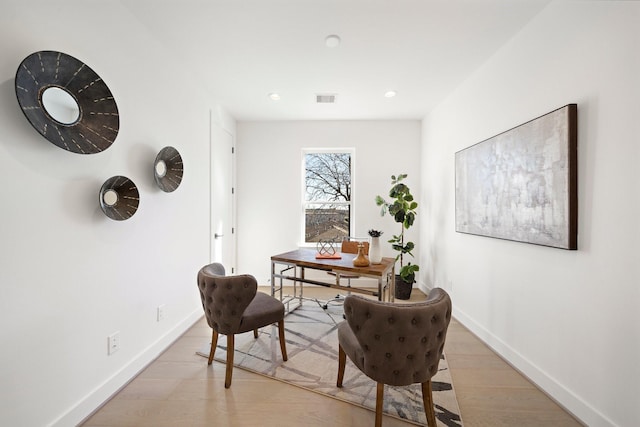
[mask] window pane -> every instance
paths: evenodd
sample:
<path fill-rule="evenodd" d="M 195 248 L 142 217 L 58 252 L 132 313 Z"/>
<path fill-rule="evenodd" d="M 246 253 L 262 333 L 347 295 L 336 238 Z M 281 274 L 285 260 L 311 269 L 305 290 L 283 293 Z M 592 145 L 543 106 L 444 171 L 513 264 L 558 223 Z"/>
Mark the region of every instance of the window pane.
<path fill-rule="evenodd" d="M 312 202 L 329 202 L 338 201 L 347 202 L 351 200 L 351 153 L 307 153 L 305 156 L 305 200 Z"/>
<path fill-rule="evenodd" d="M 321 240 L 332 239 L 336 239 L 336 241 L 341 241 L 343 236 L 349 236 L 350 224 L 350 206 L 331 204 L 307 204 L 305 210 L 305 242 L 317 242 Z"/>

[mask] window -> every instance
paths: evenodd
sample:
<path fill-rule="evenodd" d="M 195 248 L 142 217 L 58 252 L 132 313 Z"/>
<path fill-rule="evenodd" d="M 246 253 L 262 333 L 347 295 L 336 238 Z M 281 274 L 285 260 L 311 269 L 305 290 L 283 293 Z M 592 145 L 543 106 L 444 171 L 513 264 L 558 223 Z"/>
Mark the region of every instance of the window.
<path fill-rule="evenodd" d="M 304 150 L 303 155 L 303 205 L 304 243 L 311 243 L 326 239 L 340 239 L 351 234 L 352 224 L 352 208 L 351 204 L 352 192 L 352 164 L 353 150 L 338 150 L 334 149 L 325 151 L 315 150 Z"/>

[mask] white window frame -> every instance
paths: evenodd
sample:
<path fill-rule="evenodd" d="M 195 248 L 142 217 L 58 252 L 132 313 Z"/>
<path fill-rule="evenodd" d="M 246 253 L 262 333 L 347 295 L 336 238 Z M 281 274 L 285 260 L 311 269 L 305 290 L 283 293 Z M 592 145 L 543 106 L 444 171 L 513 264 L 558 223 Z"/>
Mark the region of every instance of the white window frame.
<path fill-rule="evenodd" d="M 338 205 L 350 205 L 350 220 L 349 235 L 352 236 L 355 229 L 355 209 L 354 198 L 356 185 L 355 184 L 355 147 L 336 147 L 328 148 L 324 147 L 322 148 L 303 148 L 301 151 L 301 182 L 300 205 L 300 240 L 299 247 L 316 247 L 317 242 L 306 242 L 306 208 L 308 204 L 313 204 L 318 202 L 306 202 L 306 155 L 316 153 L 348 153 L 351 157 L 351 195 L 350 193 L 351 200 L 348 202 L 327 202 Z"/>

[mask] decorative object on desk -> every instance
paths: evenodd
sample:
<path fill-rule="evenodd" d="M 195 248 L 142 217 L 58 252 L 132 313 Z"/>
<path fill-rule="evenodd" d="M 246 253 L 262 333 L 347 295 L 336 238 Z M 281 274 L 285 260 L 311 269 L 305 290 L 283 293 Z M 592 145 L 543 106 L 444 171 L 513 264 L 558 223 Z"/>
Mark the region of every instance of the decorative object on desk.
<path fill-rule="evenodd" d="M 459 232 L 571 250 L 577 250 L 578 211 L 577 174 L 578 161 L 577 148 L 577 104 L 570 104 L 455 153 L 455 201 L 456 231 Z"/>
<path fill-rule="evenodd" d="M 370 263 L 369 259 L 365 253 L 365 244 L 362 242 L 358 242 L 358 251 L 357 255 L 354 259 L 352 264 L 356 267 L 365 267 L 370 265 Z"/>
<path fill-rule="evenodd" d="M 281 381 L 286 384 L 315 392 L 371 411 L 375 411 L 376 393 L 376 382 L 368 378 L 360 370 L 348 365 L 346 370 L 342 388 L 336 388 L 336 366 L 338 358 L 338 343 L 337 324 L 343 321 L 343 305 L 330 305 L 325 311 L 317 303 L 305 302 L 302 306 L 285 316 L 287 347 L 289 357 L 287 362 L 283 362 L 278 353 L 278 330 L 276 326 L 261 328 L 258 339 L 249 334 L 237 335 L 235 342 L 235 367 Z M 406 387 L 386 386 L 383 413 L 416 425 L 427 425 L 419 384 Z M 445 354 L 440 360 L 437 373 L 432 380 L 433 397 L 439 426 L 461 426 L 460 412 Z M 225 363 L 226 340 L 223 336 L 219 340 L 214 363 Z M 197 350 L 197 354 L 205 358 L 209 356 L 210 344 L 207 339 Z"/>
<path fill-rule="evenodd" d="M 181 183 L 183 175 L 183 162 L 180 153 L 173 147 L 167 146 L 160 151 L 156 157 L 154 164 L 154 179 L 159 188 L 165 192 L 173 192 Z"/>
<path fill-rule="evenodd" d="M 321 259 L 341 259 L 341 255 L 336 252 L 335 244 L 336 245 L 335 239 L 322 239 L 317 242 L 316 247 L 317 251 L 316 258 Z"/>
<path fill-rule="evenodd" d="M 125 220 L 133 216 L 137 210 L 139 205 L 139 193 L 137 187 L 129 178 L 122 176 L 114 176 L 105 181 L 100 190 L 99 197 L 100 206 L 104 213 L 110 218 L 114 220 Z"/>
<path fill-rule="evenodd" d="M 401 232 L 388 241 L 398 253 L 395 259 L 400 261 L 400 269 L 395 281 L 395 297 L 399 299 L 406 300 L 410 298 L 413 285 L 415 282 L 415 273 L 419 270 L 419 266 L 409 262 L 405 266 L 403 256 L 406 254 L 413 257 L 412 250 L 416 247 L 412 241 L 404 242 L 404 232 L 414 224 L 418 205 L 411 193 L 409 187 L 402 182 L 407 176 L 407 174 L 399 174 L 398 176 L 392 175 L 391 180 L 392 187 L 389 192 L 389 196 L 393 202 L 388 202 L 380 196 L 376 196 L 375 201 L 377 206 L 381 206 L 381 215 L 384 216 L 387 212 L 394 218 L 395 222 L 401 224 Z"/>
<path fill-rule="evenodd" d="M 78 154 L 91 154 L 100 152 L 110 147 L 115 140 L 119 130 L 119 113 L 113 96 L 106 84 L 90 67 L 73 57 L 57 51 L 40 51 L 27 56 L 18 67 L 15 79 L 15 89 L 19 105 L 30 124 L 44 137 L 58 147 Z"/>
<path fill-rule="evenodd" d="M 369 253 L 369 257 L 371 264 L 380 264 L 382 259 L 380 244 L 380 237 L 384 232 L 372 229 L 367 232 L 371 238 L 371 243 Z"/>

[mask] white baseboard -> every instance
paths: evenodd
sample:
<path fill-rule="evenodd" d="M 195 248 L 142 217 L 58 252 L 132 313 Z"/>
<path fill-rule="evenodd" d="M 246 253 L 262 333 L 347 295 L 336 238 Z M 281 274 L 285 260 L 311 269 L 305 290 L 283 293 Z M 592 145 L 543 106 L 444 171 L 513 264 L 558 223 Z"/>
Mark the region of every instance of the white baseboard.
<path fill-rule="evenodd" d="M 418 289 L 424 293 L 427 296 L 431 289 L 426 286 L 426 285 L 421 282 L 418 282 Z"/>
<path fill-rule="evenodd" d="M 95 412 L 115 394 L 125 386 L 139 373 L 152 362 L 166 349 L 186 331 L 202 317 L 203 313 L 200 308 L 189 315 L 169 331 L 135 357 L 111 377 L 92 391 L 88 395 L 50 424 L 54 427 L 61 427 L 76 426 Z"/>
<path fill-rule="evenodd" d="M 576 395 L 522 355 L 493 334 L 453 304 L 453 313 L 455 318 L 508 363 L 534 384 L 552 399 L 584 424 L 590 426 L 615 427 L 616 424 Z"/>

